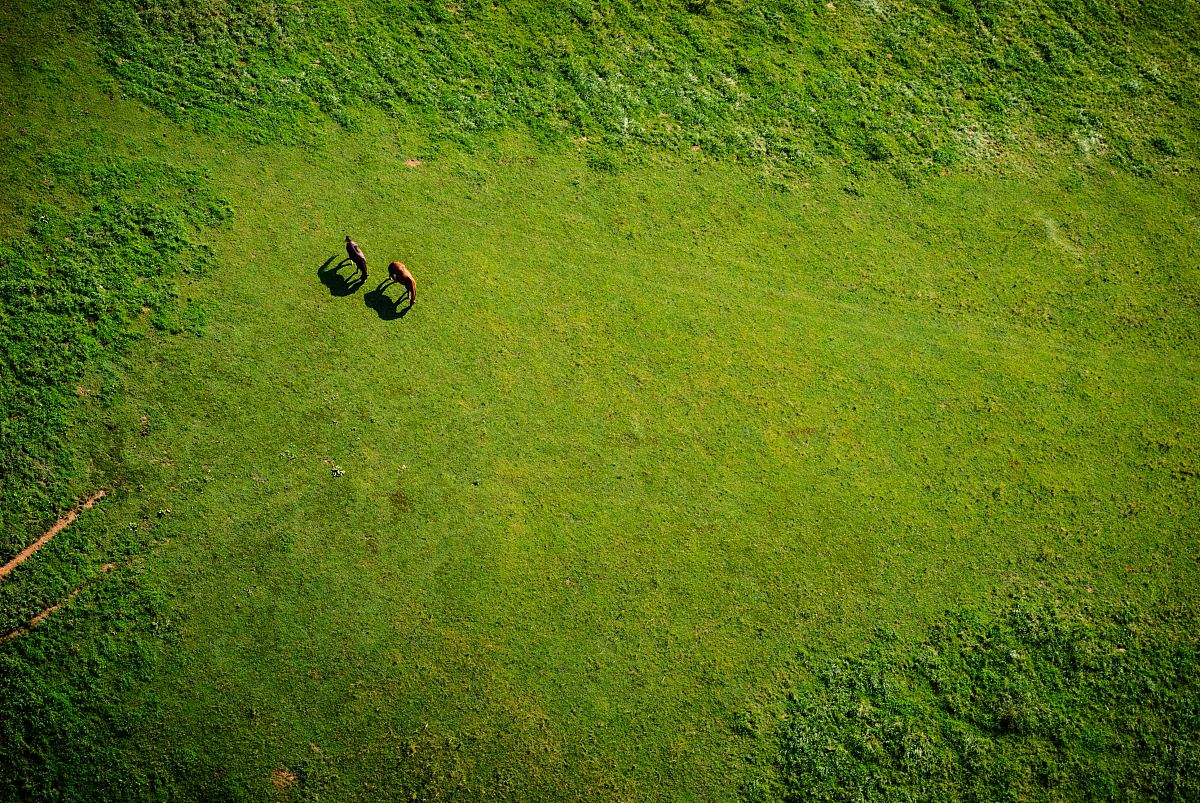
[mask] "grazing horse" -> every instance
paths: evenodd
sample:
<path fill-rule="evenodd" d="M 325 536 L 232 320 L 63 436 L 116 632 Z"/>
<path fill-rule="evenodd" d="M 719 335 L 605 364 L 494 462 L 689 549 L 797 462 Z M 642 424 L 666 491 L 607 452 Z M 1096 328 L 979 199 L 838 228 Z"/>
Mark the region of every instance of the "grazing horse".
<path fill-rule="evenodd" d="M 350 260 L 358 269 L 362 275 L 362 281 L 365 283 L 367 276 L 367 262 L 364 253 L 357 243 L 348 236 L 346 238 L 346 247 L 348 256 Z"/>
<path fill-rule="evenodd" d="M 415 280 L 412 275 L 403 263 L 397 261 L 393 261 L 388 268 L 389 277 L 391 281 L 402 285 L 409 292 L 409 305 L 411 306 L 415 301 Z"/>

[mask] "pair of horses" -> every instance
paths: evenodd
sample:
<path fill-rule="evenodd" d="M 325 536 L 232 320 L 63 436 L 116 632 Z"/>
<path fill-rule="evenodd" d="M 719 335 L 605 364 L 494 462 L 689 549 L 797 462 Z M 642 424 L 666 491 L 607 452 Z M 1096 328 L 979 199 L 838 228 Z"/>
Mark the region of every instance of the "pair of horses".
<path fill-rule="evenodd" d="M 392 261 L 388 267 L 389 280 L 394 283 L 399 284 L 408 291 L 410 307 L 415 301 L 415 280 L 405 265 L 398 261 Z M 365 284 L 367 276 L 367 262 L 364 254 L 360 246 L 347 235 L 346 240 L 347 253 L 350 260 L 362 274 L 362 280 Z"/>

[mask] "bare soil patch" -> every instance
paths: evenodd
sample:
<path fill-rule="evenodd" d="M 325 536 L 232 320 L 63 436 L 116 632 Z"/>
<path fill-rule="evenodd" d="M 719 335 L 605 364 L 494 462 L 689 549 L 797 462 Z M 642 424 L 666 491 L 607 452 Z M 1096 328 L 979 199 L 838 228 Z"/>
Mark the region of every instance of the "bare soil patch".
<path fill-rule="evenodd" d="M 277 789 L 285 789 L 293 787 L 297 780 L 297 775 L 293 772 L 284 767 L 277 767 L 272 772 L 272 785 Z"/>
<path fill-rule="evenodd" d="M 396 512 L 403 513 L 411 512 L 412 508 L 412 502 L 403 489 L 398 489 L 390 495 L 390 500 Z"/>

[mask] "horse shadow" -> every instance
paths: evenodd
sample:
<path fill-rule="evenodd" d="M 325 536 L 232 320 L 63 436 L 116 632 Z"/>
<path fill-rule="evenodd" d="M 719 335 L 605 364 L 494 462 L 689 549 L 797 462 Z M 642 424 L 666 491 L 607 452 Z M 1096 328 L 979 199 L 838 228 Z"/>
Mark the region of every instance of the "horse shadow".
<path fill-rule="evenodd" d="M 375 311 L 379 318 L 386 321 L 404 317 L 413 306 L 411 295 L 407 289 L 394 301 L 387 296 L 386 291 L 387 287 L 394 283 L 390 278 L 382 281 L 372 290 L 364 294 L 364 301 L 368 307 Z M 408 302 L 407 306 L 400 308 L 401 303 L 407 298 Z"/>
<path fill-rule="evenodd" d="M 341 270 L 345 267 L 354 264 L 347 258 L 333 265 L 336 254 L 327 259 L 317 272 L 318 278 L 328 289 L 331 295 L 337 297 L 345 297 L 353 294 L 365 284 L 366 276 L 356 268 L 355 272 L 348 277 L 341 274 Z"/>

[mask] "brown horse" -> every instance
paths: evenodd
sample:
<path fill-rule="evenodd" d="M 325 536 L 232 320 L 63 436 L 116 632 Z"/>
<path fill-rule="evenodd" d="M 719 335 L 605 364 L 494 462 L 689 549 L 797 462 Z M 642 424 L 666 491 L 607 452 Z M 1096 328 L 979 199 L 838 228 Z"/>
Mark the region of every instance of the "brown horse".
<path fill-rule="evenodd" d="M 361 273 L 363 282 L 365 282 L 367 277 L 367 262 L 364 253 L 357 243 L 348 236 L 346 238 L 346 248 L 349 259 L 358 269 Z"/>
<path fill-rule="evenodd" d="M 415 304 L 415 280 L 412 275 L 403 263 L 397 261 L 393 261 L 388 268 L 389 277 L 391 281 L 402 285 L 409 292 L 409 305 Z"/>

